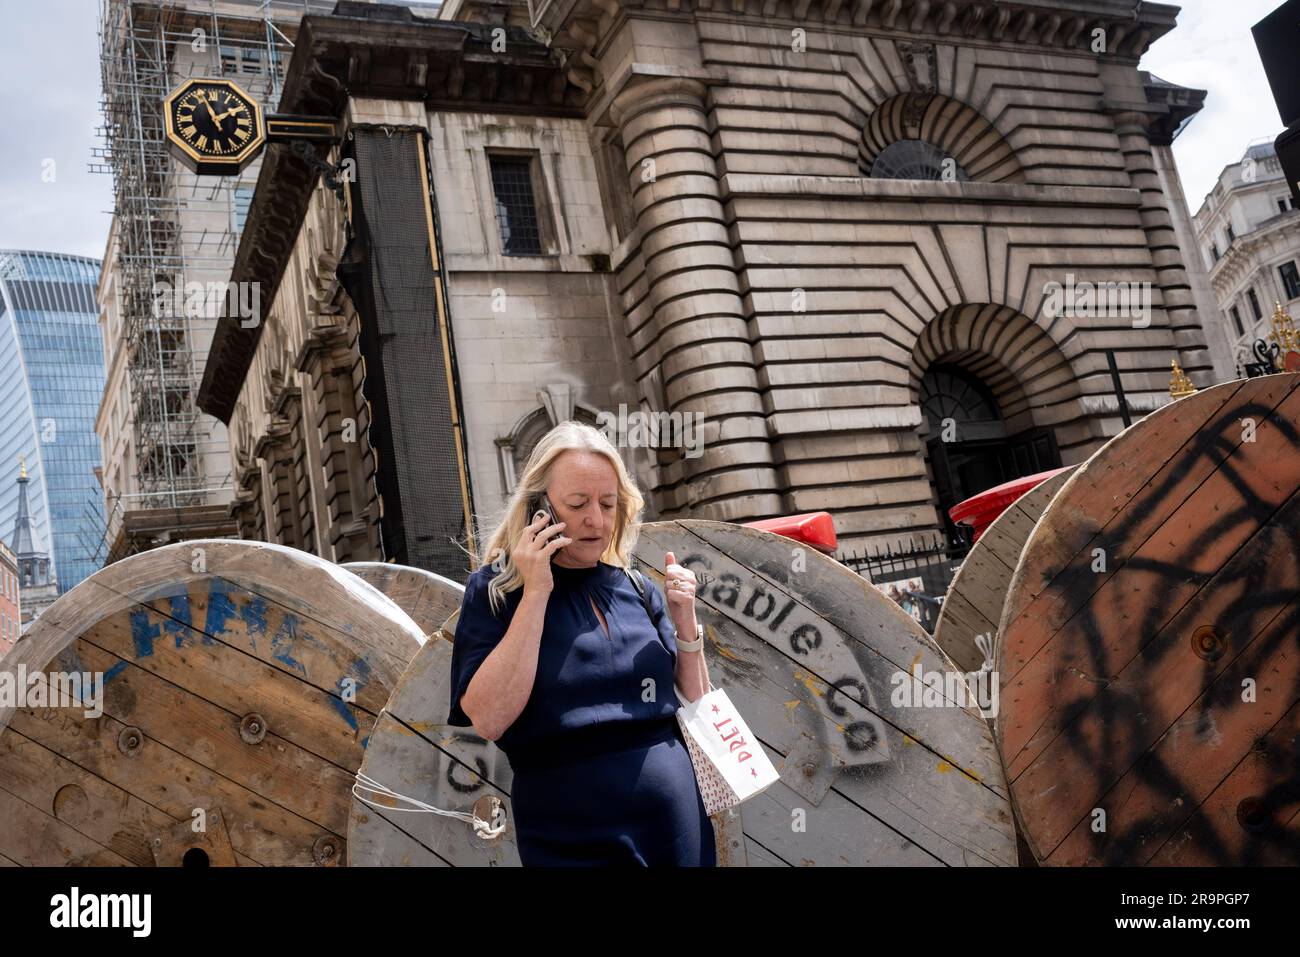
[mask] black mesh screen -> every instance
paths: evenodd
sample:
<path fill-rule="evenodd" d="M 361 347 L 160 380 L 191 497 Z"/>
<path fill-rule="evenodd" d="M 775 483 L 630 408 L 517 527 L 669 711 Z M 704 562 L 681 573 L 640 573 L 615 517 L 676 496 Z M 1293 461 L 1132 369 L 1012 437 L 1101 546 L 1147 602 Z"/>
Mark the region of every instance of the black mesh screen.
<path fill-rule="evenodd" d="M 381 522 L 385 555 L 395 561 L 462 580 L 469 563 L 454 541 L 463 540 L 464 517 L 448 381 L 436 309 L 438 276 L 432 269 L 418 141 L 421 132 L 354 128 L 350 151 L 357 164 L 352 192 L 355 233 L 337 273 L 360 313 L 360 347 L 366 361 L 365 391 L 372 410 L 371 442 L 379 457 L 377 483 L 385 507 Z"/>
<path fill-rule="evenodd" d="M 497 216 L 504 252 L 509 255 L 539 255 L 542 251 L 530 169 L 531 163 L 529 157 L 504 156 L 490 156 L 490 162 Z"/>

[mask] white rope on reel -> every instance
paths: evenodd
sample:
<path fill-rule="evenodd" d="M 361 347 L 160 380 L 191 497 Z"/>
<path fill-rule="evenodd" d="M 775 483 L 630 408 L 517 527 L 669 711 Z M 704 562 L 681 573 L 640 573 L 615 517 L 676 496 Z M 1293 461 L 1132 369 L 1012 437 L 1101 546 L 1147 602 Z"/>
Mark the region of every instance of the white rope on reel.
<path fill-rule="evenodd" d="M 383 810 L 424 813 L 433 813 L 462 820 L 472 825 L 478 837 L 485 840 L 495 839 L 507 829 L 504 822 L 495 826 L 472 813 L 439 809 L 415 798 L 398 793 L 358 770 L 352 790 L 353 796 L 370 806 Z M 360 793 L 359 789 L 366 791 L 375 796 L 406 803 L 411 806 L 398 806 L 376 803 Z"/>

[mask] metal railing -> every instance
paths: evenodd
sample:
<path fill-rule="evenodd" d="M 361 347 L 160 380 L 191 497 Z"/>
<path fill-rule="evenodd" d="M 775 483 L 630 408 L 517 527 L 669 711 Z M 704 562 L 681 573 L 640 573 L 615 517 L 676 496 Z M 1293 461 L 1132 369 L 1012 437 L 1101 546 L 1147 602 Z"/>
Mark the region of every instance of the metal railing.
<path fill-rule="evenodd" d="M 903 542 L 874 547 L 864 553 L 846 552 L 839 556 L 840 562 L 867 578 L 885 594 L 897 602 L 929 632 L 933 631 L 945 595 L 952 580 L 970 548 L 970 543 L 962 538 L 952 538 L 936 532 Z"/>

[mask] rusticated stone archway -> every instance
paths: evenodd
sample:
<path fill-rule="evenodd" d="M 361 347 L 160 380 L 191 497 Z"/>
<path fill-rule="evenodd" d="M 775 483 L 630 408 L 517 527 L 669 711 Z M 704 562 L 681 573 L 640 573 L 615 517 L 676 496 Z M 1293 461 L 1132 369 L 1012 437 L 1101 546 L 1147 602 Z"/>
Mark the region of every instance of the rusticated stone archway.
<path fill-rule="evenodd" d="M 938 362 L 959 366 L 980 380 L 996 399 L 1000 413 L 1012 430 L 1031 426 L 1061 428 L 1084 418 L 1076 373 L 1059 347 L 1042 328 L 1018 311 L 1001 304 L 966 304 L 946 308 L 927 324 L 915 342 L 909 369 L 909 384 L 913 397 L 919 401 L 922 377 L 931 365 Z"/>
<path fill-rule="evenodd" d="M 864 175 L 871 175 L 876 159 L 887 147 L 904 140 L 921 140 L 952 159 L 970 180 L 986 182 L 1024 183 L 1024 173 L 1012 147 L 982 114 L 962 101 L 936 93 L 900 93 L 887 99 L 871 112 L 864 127 L 858 165 Z"/>

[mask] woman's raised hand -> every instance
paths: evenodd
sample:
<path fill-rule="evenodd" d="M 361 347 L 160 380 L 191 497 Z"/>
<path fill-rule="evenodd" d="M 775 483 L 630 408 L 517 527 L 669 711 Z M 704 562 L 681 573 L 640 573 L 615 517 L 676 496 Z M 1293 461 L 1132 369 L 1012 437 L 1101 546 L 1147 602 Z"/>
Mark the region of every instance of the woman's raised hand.
<path fill-rule="evenodd" d="M 553 589 L 553 579 L 550 564 L 551 559 L 555 552 L 571 543 L 572 539 L 561 534 L 565 526 L 564 521 L 548 525 L 549 520 L 546 514 L 540 510 L 533 515 L 534 521 L 525 527 L 524 532 L 512 553 L 512 559 L 524 582 L 524 589 L 547 593 Z"/>
<path fill-rule="evenodd" d="M 695 597 L 698 582 L 693 571 L 677 563 L 673 552 L 666 552 L 664 564 L 665 594 L 670 615 L 679 632 L 689 633 L 693 634 L 695 622 Z M 684 632 L 683 625 L 689 626 Z"/>

